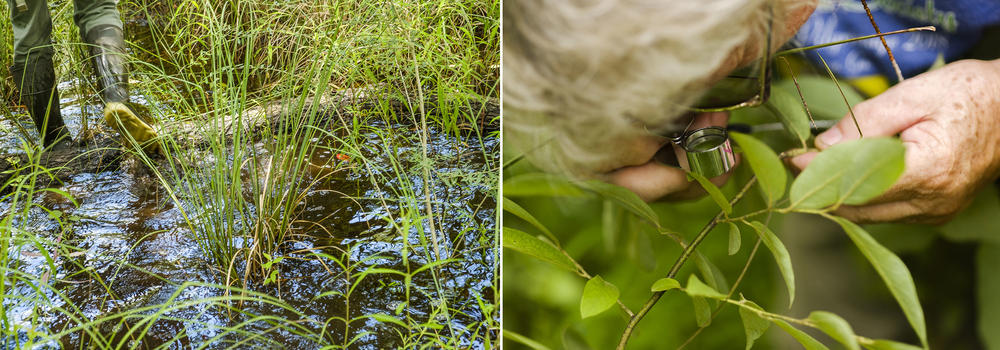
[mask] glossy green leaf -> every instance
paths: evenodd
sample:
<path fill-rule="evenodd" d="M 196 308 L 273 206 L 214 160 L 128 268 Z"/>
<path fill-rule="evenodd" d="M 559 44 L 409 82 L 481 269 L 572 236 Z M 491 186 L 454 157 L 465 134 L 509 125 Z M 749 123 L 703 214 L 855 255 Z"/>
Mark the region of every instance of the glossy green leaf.
<path fill-rule="evenodd" d="M 893 341 L 889 340 L 875 340 L 871 343 L 862 345 L 867 349 L 870 350 L 921 350 L 922 348 L 912 345 Z"/>
<path fill-rule="evenodd" d="M 509 197 L 539 196 L 558 197 L 582 197 L 586 194 L 564 177 L 547 173 L 534 172 L 515 176 L 504 180 L 503 185 L 503 195 Z"/>
<path fill-rule="evenodd" d="M 702 282 L 695 274 L 691 274 L 688 281 L 685 291 L 688 295 L 695 297 L 703 297 L 722 300 L 727 298 L 726 295 L 719 292 Z"/>
<path fill-rule="evenodd" d="M 775 152 L 767 145 L 753 137 L 748 135 L 737 133 L 730 133 L 729 136 L 739 144 L 743 151 L 744 158 L 750 166 L 757 178 L 760 185 L 764 192 L 769 207 L 784 196 L 787 182 L 787 172 L 783 164 Z"/>
<path fill-rule="evenodd" d="M 648 205 L 633 192 L 625 188 L 600 181 L 592 180 L 577 183 L 582 187 L 599 194 L 606 198 L 614 200 L 628 210 L 640 217 L 646 220 L 653 225 L 659 227 L 659 217 Z"/>
<path fill-rule="evenodd" d="M 704 298 L 700 297 L 692 297 L 692 302 L 693 304 L 696 322 L 699 327 L 706 327 L 710 325 L 711 321 L 711 316 L 712 310 L 709 304 Z"/>
<path fill-rule="evenodd" d="M 680 283 L 676 280 L 672 278 L 662 278 L 653 283 L 650 291 L 656 292 L 661 291 L 665 291 L 678 288 L 680 287 Z"/>
<path fill-rule="evenodd" d="M 598 275 L 593 277 L 586 283 L 580 303 L 580 309 L 582 318 L 587 318 L 598 314 L 606 310 L 615 304 L 619 295 L 619 291 L 617 287 L 606 281 Z"/>
<path fill-rule="evenodd" d="M 830 312 L 822 311 L 813 311 L 809 316 L 807 320 L 829 336 L 842 344 L 849 350 L 860 350 L 860 348 L 852 328 L 849 323 L 839 316 Z"/>
<path fill-rule="evenodd" d="M 850 238 L 869 262 L 873 266 L 901 307 L 907 319 L 923 345 L 927 347 L 925 319 L 919 301 L 913 279 L 905 264 L 892 252 L 881 245 L 862 228 L 846 219 L 834 217 L 835 221 L 842 227 Z"/>
<path fill-rule="evenodd" d="M 770 322 L 754 312 L 743 307 L 739 307 L 739 313 L 743 324 L 746 337 L 746 349 L 749 350 L 757 339 L 767 330 L 770 325 Z M 749 300 L 745 300 L 744 304 L 751 308 L 758 310 L 763 310 L 758 305 Z"/>
<path fill-rule="evenodd" d="M 503 210 L 512 214 L 522 219 L 541 231 L 543 233 L 553 242 L 558 242 L 558 240 L 554 234 L 550 231 L 530 213 L 515 202 L 503 196 Z"/>
<path fill-rule="evenodd" d="M 976 287 L 978 314 L 978 327 L 980 336 L 987 349 L 1000 349 L 1000 328 L 1000 279 L 1000 274 L 996 273 L 1000 268 L 1000 244 L 984 242 L 980 244 L 976 256 L 976 268 L 977 272 Z"/>
<path fill-rule="evenodd" d="M 791 207 L 798 209 L 821 209 L 832 205 L 847 204 L 851 205 L 862 204 L 884 192 L 891 187 L 902 173 L 904 166 L 904 158 L 905 148 L 899 140 L 894 138 L 863 138 L 835 145 L 818 154 L 809 165 L 795 180 L 792 184 L 790 192 Z"/>
<path fill-rule="evenodd" d="M 789 297 L 789 306 L 791 306 L 794 300 L 795 290 L 795 280 L 789 253 L 783 244 L 767 226 L 759 222 L 755 221 L 750 224 L 755 230 L 765 245 L 770 251 L 775 259 L 786 285 Z"/>
<path fill-rule="evenodd" d="M 775 115 L 779 120 L 792 135 L 803 143 L 810 138 L 810 123 L 800 98 L 797 94 L 787 91 L 774 89 L 764 106 Z"/>
<path fill-rule="evenodd" d="M 558 267 L 564 268 L 571 271 L 576 271 L 575 264 L 565 255 L 550 243 L 541 240 L 522 231 L 504 226 L 503 231 L 503 246 L 520 252 L 550 263 Z"/>
<path fill-rule="evenodd" d="M 699 183 L 706 191 L 712 199 L 725 213 L 726 215 L 730 215 L 732 212 L 732 207 L 727 198 L 724 196 L 719 188 L 702 175 L 692 172 L 687 172 L 688 175 Z"/>
<path fill-rule="evenodd" d="M 796 328 L 782 320 L 773 320 L 772 322 L 776 324 L 794 338 L 807 350 L 829 350 L 827 347 L 806 333 Z"/>
<path fill-rule="evenodd" d="M 730 223 L 728 251 L 728 255 L 733 255 L 737 253 L 741 246 L 741 233 L 736 223 Z"/>

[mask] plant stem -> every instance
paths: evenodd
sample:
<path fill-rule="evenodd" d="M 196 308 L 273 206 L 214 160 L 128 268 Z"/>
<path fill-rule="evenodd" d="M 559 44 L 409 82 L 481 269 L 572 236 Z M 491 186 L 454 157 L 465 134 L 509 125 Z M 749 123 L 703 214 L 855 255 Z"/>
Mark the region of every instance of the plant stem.
<path fill-rule="evenodd" d="M 751 217 L 769 213 L 777 209 L 771 208 L 766 208 L 737 217 L 732 217 L 727 219 L 723 219 L 718 222 L 720 223 L 741 222 Z"/>
<path fill-rule="evenodd" d="M 837 45 L 849 42 L 864 40 L 872 38 L 917 31 L 936 31 L 935 26 L 926 26 L 924 27 L 920 27 L 910 28 L 894 31 L 871 35 L 854 38 L 828 43 L 817 45 L 786 50 L 775 53 L 776 57 L 815 49 Z"/>
<path fill-rule="evenodd" d="M 902 82 L 904 78 L 898 65 L 893 55 L 891 50 L 886 41 L 884 37 L 880 37 L 881 42 L 886 51 L 897 76 L 898 82 Z M 877 34 L 880 34 L 881 32 L 871 12 L 866 0 L 861 0 L 862 3 L 868 17 L 873 27 Z"/>
<path fill-rule="evenodd" d="M 748 257 L 747 261 L 737 279 L 727 294 L 727 299 L 732 297 L 738 287 L 741 283 L 747 272 L 751 263 L 757 252 L 762 242 L 761 238 L 758 238 Z M 703 327 L 700 327 L 683 343 L 676 350 L 681 350 L 697 337 L 702 331 L 708 327 L 707 325 Z M 720 312 L 725 304 L 720 304 L 714 311 L 710 318 L 710 321 L 715 319 Z"/>
<path fill-rule="evenodd" d="M 593 277 L 574 259 L 573 259 L 571 255 L 561 247 L 554 244 L 552 245 L 556 248 L 575 265 L 577 275 L 581 276 L 589 281 Z M 622 310 L 630 318 L 634 317 L 634 312 L 625 305 L 620 299 L 616 299 L 616 302 Z"/>
<path fill-rule="evenodd" d="M 686 248 L 678 258 L 668 273 L 666 278 L 674 278 L 680 269 L 700 243 L 724 216 L 724 212 L 721 211 L 709 221 Z M 619 343 L 616 349 L 621 350 L 624 349 L 635 327 L 644 317 L 658 301 L 664 293 L 664 291 L 654 292 L 644 305 L 631 319 L 623 332 Z M 756 181 L 756 177 L 752 177 L 736 195 L 730 201 L 730 205 L 735 205 L 748 191 Z"/>

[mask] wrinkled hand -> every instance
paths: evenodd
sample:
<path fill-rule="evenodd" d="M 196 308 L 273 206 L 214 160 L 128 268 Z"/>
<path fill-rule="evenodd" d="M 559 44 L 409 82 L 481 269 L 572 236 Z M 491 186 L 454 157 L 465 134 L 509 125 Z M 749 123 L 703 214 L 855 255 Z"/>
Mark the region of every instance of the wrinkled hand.
<path fill-rule="evenodd" d="M 652 158 L 660 148 L 669 142 L 665 137 L 650 137 L 639 140 L 635 140 L 628 155 L 622 156 L 620 166 L 604 173 L 605 181 L 627 188 L 636 193 L 639 197 L 648 202 L 660 199 L 684 199 L 693 198 L 704 194 L 704 190 L 695 182 L 688 182 L 684 170 L 659 163 Z M 717 112 L 698 115 L 692 123 L 690 129 L 695 129 L 710 126 L 725 126 L 728 119 L 728 113 Z M 728 173 L 711 179 L 713 183 L 720 186 L 728 179 Z"/>
<path fill-rule="evenodd" d="M 854 112 L 865 137 L 890 136 L 898 134 L 906 147 L 905 170 L 896 184 L 881 196 L 862 206 L 844 206 L 837 210 L 837 214 L 858 222 L 875 222 L 898 221 L 936 224 L 945 222 L 970 203 L 978 189 L 1000 176 L 1000 61 L 963 60 L 904 81 L 883 93 L 854 107 Z M 849 114 L 835 126 L 816 138 L 816 147 L 825 149 L 835 144 L 860 137 Z M 792 164 L 803 170 L 817 153 L 813 152 L 792 159 Z"/>

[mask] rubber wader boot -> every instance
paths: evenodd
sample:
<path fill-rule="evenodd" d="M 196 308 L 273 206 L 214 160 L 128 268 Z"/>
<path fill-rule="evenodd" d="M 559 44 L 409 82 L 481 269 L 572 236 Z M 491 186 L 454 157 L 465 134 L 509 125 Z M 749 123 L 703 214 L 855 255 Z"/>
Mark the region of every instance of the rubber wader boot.
<path fill-rule="evenodd" d="M 148 141 L 155 139 L 157 135 L 151 127 L 139 118 L 136 114 L 127 104 L 129 100 L 128 90 L 128 74 L 125 67 L 125 50 L 123 34 L 121 29 L 112 25 L 102 25 L 92 28 L 86 35 L 86 41 L 91 44 L 90 48 L 101 96 L 105 104 L 104 115 L 105 123 L 118 131 L 124 136 L 129 135 L 148 152 L 157 152 L 159 148 L 157 143 Z"/>
<path fill-rule="evenodd" d="M 47 147 L 62 139 L 69 140 L 69 135 L 64 124 L 59 105 L 59 93 L 55 83 L 55 74 L 52 59 L 43 57 L 30 57 L 25 64 L 16 64 L 10 67 L 10 72 L 20 93 L 19 103 L 26 106 L 38 132 L 42 137 L 43 145 Z"/>

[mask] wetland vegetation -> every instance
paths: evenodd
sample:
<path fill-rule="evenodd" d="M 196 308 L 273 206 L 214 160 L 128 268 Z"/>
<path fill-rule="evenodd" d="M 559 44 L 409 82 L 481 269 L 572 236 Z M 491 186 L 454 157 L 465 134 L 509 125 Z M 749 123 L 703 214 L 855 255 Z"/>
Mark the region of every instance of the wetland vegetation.
<path fill-rule="evenodd" d="M 465 0 L 380 2 L 328 0 L 256 1 L 125 0 L 119 3 L 129 43 L 132 99 L 159 132 L 161 153 L 143 152 L 103 125 L 90 71 L 72 16 L 73 1 L 50 1 L 63 113 L 74 137 L 97 135 L 60 163 L 48 158 L 51 152 L 38 149 L 27 114 L 13 104 L 13 85 L 5 72 L 0 74 L 0 150 L 4 159 L 0 204 L 0 349 L 43 348 L 292 348 L 297 349 L 494 348 L 499 334 L 499 241 L 496 210 L 499 167 L 499 2 Z M 8 67 L 11 57 L 9 16 L 0 16 L 0 63 Z"/>

